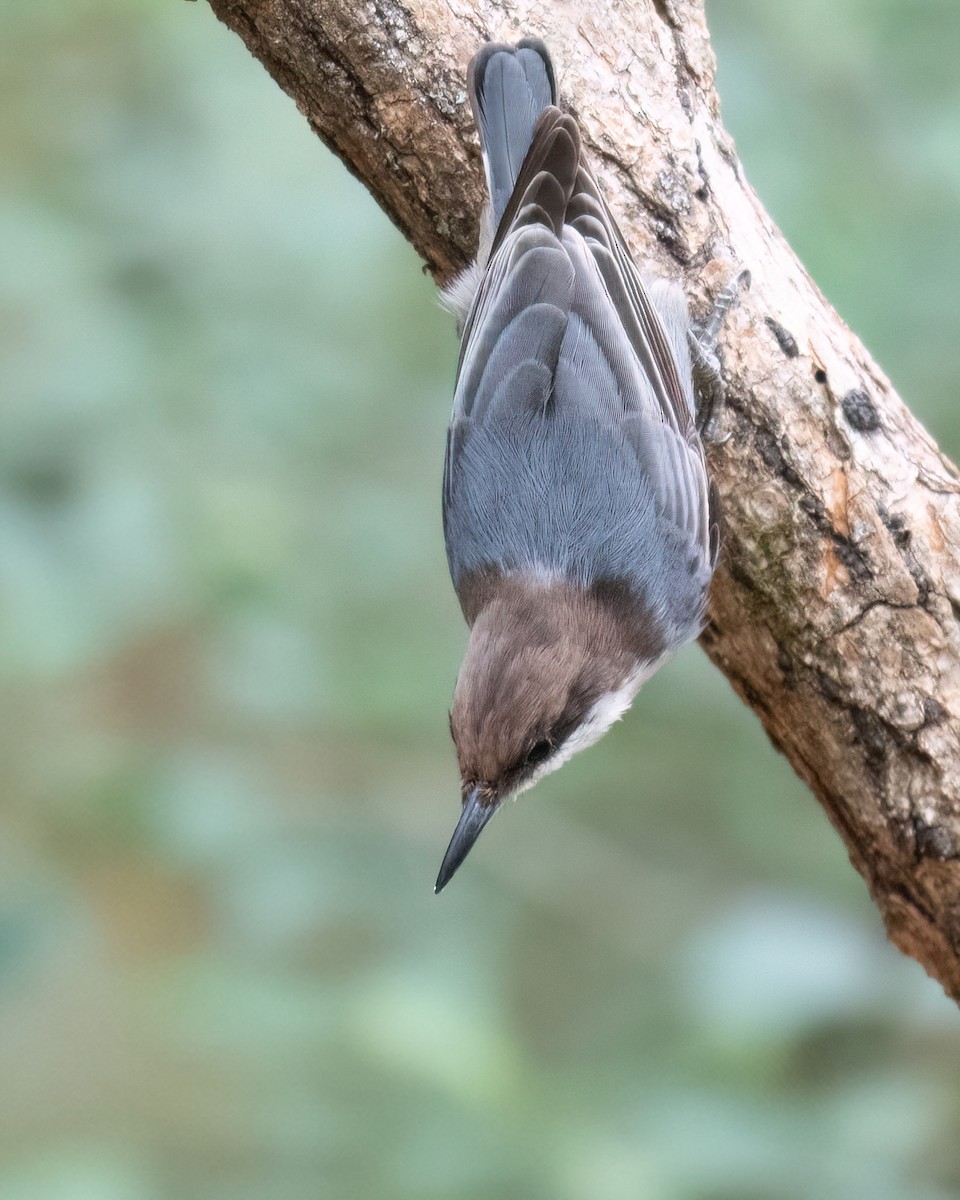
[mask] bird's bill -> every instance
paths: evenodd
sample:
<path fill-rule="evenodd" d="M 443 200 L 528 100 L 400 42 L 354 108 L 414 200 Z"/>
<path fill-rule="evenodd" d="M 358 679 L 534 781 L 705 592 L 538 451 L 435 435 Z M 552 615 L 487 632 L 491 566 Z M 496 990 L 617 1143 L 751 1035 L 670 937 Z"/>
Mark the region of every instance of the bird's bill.
<path fill-rule="evenodd" d="M 445 854 L 435 886 L 435 893 L 439 893 L 455 874 L 493 814 L 497 811 L 498 806 L 497 802 L 483 801 L 479 788 L 473 788 L 465 798 L 461 815 Z"/>

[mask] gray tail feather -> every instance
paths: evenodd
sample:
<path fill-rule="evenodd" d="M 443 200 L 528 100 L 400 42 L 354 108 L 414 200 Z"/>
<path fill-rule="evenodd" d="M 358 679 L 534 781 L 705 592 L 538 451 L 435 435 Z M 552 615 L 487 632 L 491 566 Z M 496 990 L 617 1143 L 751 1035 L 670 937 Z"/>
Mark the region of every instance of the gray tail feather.
<path fill-rule="evenodd" d="M 552 63 L 545 44 L 540 39 L 523 39 L 515 46 L 490 42 L 479 51 L 470 64 L 468 87 L 482 146 L 492 209 L 493 229 L 497 227 L 507 205 L 532 139 L 537 120 L 543 110 L 557 102 L 556 82 Z"/>

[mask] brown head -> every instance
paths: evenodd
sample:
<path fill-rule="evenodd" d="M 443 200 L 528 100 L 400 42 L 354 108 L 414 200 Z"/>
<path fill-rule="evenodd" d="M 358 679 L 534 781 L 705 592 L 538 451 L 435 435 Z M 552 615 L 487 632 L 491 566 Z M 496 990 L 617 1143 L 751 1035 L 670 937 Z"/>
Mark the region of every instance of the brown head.
<path fill-rule="evenodd" d="M 595 742 L 629 705 L 641 683 L 652 674 L 662 659 L 662 648 L 644 642 L 642 613 L 617 590 L 599 587 L 584 591 L 564 582 L 548 583 L 519 576 L 480 581 L 475 589 L 477 612 L 455 690 L 450 723 L 460 765 L 463 811 L 437 879 L 438 892 L 453 875 L 489 819 L 506 798 L 527 789 L 546 774 L 558 768 L 577 751 Z"/>

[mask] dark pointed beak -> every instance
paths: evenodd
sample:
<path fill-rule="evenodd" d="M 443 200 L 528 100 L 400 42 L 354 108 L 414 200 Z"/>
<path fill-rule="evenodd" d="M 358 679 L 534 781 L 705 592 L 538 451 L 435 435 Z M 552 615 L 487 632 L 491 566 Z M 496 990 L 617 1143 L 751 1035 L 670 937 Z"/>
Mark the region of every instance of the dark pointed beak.
<path fill-rule="evenodd" d="M 496 802 L 483 802 L 479 788 L 473 788 L 464 800 L 461 816 L 445 854 L 435 886 L 435 893 L 439 893 L 451 879 L 464 860 L 485 826 L 496 811 L 498 806 Z"/>

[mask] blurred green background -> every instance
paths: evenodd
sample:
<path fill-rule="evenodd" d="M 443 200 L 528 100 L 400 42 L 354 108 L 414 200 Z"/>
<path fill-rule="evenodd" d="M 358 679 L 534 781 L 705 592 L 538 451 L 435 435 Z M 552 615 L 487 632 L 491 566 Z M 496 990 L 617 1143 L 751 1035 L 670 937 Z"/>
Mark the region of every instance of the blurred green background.
<path fill-rule="evenodd" d="M 701 652 L 693 646 L 646 688 L 624 724 L 499 819 L 441 900 L 431 887 L 459 802 L 446 711 L 465 635 L 443 562 L 438 492 L 457 344 L 414 253 L 209 8 L 160 0 L 1 0 L 0 213 L 0 1197 L 4 1200 L 426 1200 L 442 1197 L 536 1200 L 943 1200 L 960 1195 L 960 1020 L 937 986 L 885 943 L 879 919 L 826 819 Z M 960 269 L 960 5 L 941 2 L 715 0 L 710 6 L 724 111 L 751 179 L 813 274 L 948 450 L 960 452 L 958 300 Z"/>

